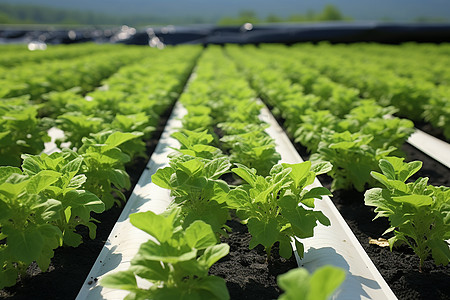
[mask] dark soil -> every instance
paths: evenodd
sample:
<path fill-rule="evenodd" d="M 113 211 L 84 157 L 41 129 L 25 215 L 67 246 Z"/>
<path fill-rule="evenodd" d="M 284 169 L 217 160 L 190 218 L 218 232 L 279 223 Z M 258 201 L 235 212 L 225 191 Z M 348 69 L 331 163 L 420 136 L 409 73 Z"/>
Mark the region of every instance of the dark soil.
<path fill-rule="evenodd" d="M 247 226 L 240 223 L 238 219 L 234 218 L 226 224 L 233 229 L 228 238 L 222 238 L 222 242 L 230 244 L 230 253 L 212 266 L 209 274 L 219 276 L 225 279 L 231 299 L 277 299 L 282 292 L 277 285 L 276 279 L 278 275 L 282 274 L 298 266 L 293 255 L 287 260 L 278 256 L 278 244 L 274 245 L 269 262 L 266 261 L 267 256 L 263 246 L 259 245 L 250 251 L 249 244 L 251 237 L 247 230 Z"/>

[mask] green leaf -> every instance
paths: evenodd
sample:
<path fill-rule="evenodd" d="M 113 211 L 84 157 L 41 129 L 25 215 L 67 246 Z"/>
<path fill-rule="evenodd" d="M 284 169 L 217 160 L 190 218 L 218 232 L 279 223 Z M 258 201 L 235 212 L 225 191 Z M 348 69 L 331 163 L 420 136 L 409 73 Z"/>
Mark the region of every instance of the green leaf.
<path fill-rule="evenodd" d="M 43 168 L 41 160 L 39 156 L 32 155 L 26 154 L 22 154 L 23 163 L 22 164 L 22 168 L 26 174 L 30 175 L 34 175 L 40 172 Z"/>
<path fill-rule="evenodd" d="M 450 252 L 449 245 L 446 241 L 433 239 L 429 241 L 429 246 L 432 250 L 432 256 L 436 265 L 442 265 L 447 266 L 450 260 Z"/>
<path fill-rule="evenodd" d="M 240 164 L 235 164 L 239 167 L 237 168 L 233 168 L 231 171 L 240 177 L 249 184 L 253 187 L 255 186 L 257 178 L 256 171 L 255 169 L 251 169 L 245 166 Z"/>
<path fill-rule="evenodd" d="M 279 251 L 280 256 L 287 259 L 291 257 L 292 253 L 292 248 L 290 242 L 290 241 L 287 237 L 286 239 L 282 239 L 280 240 Z"/>
<path fill-rule="evenodd" d="M 331 171 L 333 167 L 333 166 L 330 162 L 326 161 L 317 161 L 319 162 L 314 162 L 311 167 L 311 171 L 315 173 L 315 175 L 318 175 L 325 174 Z"/>
<path fill-rule="evenodd" d="M 75 189 L 79 188 L 85 183 L 87 179 L 86 175 L 82 174 L 75 176 L 71 179 L 70 180 L 69 184 L 68 184 L 67 188 L 71 189 Z"/>
<path fill-rule="evenodd" d="M 332 196 L 331 192 L 326 188 L 324 187 L 315 187 L 311 189 L 308 192 L 303 195 L 302 199 L 306 199 L 311 198 L 321 199 L 323 195 L 324 196 Z"/>
<path fill-rule="evenodd" d="M 0 184 L 5 182 L 12 174 L 22 174 L 22 172 L 19 168 L 6 166 L 1 166 L 0 169 Z"/>
<path fill-rule="evenodd" d="M 202 221 L 199 220 L 192 223 L 186 228 L 185 233 L 185 239 L 188 245 L 193 248 L 200 250 L 216 244 L 217 240 L 214 233 L 211 228 L 211 226 Z"/>
<path fill-rule="evenodd" d="M 184 248 L 184 249 L 174 247 L 170 245 L 166 242 L 164 242 L 159 245 L 154 242 L 150 240 L 145 243 L 141 245 L 139 251 L 144 259 L 155 261 L 160 261 L 164 263 L 169 263 L 174 264 L 181 261 L 185 261 L 190 260 L 196 258 L 197 250 L 195 249 Z"/>
<path fill-rule="evenodd" d="M 88 191 L 80 190 L 72 190 L 67 193 L 64 199 L 63 205 L 68 206 L 72 206 L 74 209 L 79 207 L 85 209 L 87 216 L 79 215 L 79 216 L 86 220 L 89 219 L 89 213 L 92 211 L 98 213 L 102 213 L 105 209 L 105 204 L 94 194 Z"/>
<path fill-rule="evenodd" d="M 15 268 L 2 269 L 4 268 L 0 269 L 0 289 L 3 289 L 4 287 L 8 287 L 12 286 L 16 284 L 17 277 L 18 275 L 18 270 Z"/>
<path fill-rule="evenodd" d="M 346 275 L 344 270 L 330 265 L 327 265 L 320 268 L 314 272 L 310 278 L 310 286 L 307 300 L 314 300 L 318 299 L 323 300 L 329 299 L 332 294 L 342 283 L 345 279 Z"/>
<path fill-rule="evenodd" d="M 63 167 L 61 170 L 62 173 L 71 172 L 78 173 L 83 162 L 83 157 L 79 156 L 78 156 Z"/>
<path fill-rule="evenodd" d="M 131 224 L 153 236 L 155 238 L 160 242 L 165 242 L 169 240 L 172 236 L 173 232 L 173 217 L 165 217 L 161 215 L 158 215 L 151 211 L 136 213 L 130 215 L 130 220 Z"/>
<path fill-rule="evenodd" d="M 381 159 L 379 162 L 379 166 L 386 178 L 392 180 L 396 180 L 396 174 L 395 170 L 393 166 L 389 161 L 385 159 Z"/>
<path fill-rule="evenodd" d="M 116 131 L 109 135 L 105 142 L 105 144 L 108 146 L 102 149 L 105 151 L 118 146 L 128 141 L 139 137 L 143 135 L 144 134 L 140 132 L 126 133 L 118 131 Z"/>
<path fill-rule="evenodd" d="M 301 238 L 305 238 L 313 236 L 314 229 L 317 224 L 317 217 L 314 211 L 310 210 L 305 210 L 302 206 L 298 206 L 292 210 L 283 210 L 284 217 L 288 219 L 291 224 L 293 230 L 295 235 Z"/>
<path fill-rule="evenodd" d="M 136 279 L 134 274 L 132 271 L 128 270 L 129 271 L 123 271 L 111 274 L 109 274 L 102 278 L 100 282 L 102 286 L 108 287 L 110 288 L 128 290 L 132 291 L 138 288 L 137 285 Z"/>
<path fill-rule="evenodd" d="M 416 207 L 427 206 L 431 205 L 433 202 L 432 198 L 430 196 L 422 195 L 406 195 L 404 196 L 392 197 L 392 199 L 396 202 L 404 203 L 408 203 Z"/>
<path fill-rule="evenodd" d="M 228 159 L 229 158 L 216 158 L 218 159 L 214 159 L 206 164 L 205 163 L 204 169 L 205 167 L 205 176 L 210 179 L 216 179 L 220 177 L 222 175 L 228 172 L 231 166 L 231 164 Z"/>
<path fill-rule="evenodd" d="M 305 162 L 294 164 L 290 164 L 284 163 L 281 165 L 285 168 L 291 168 L 292 170 L 290 173 L 290 177 L 294 180 L 295 186 L 298 187 L 301 181 L 305 179 L 309 174 L 311 168 L 311 164 L 310 160 Z"/>
<path fill-rule="evenodd" d="M 24 263 L 29 264 L 33 261 L 39 258 L 42 250 L 44 246 L 44 240 L 36 227 L 29 227 L 22 231 L 16 231 L 6 232 L 8 236 L 7 239 L 7 243 L 15 257 Z"/>
<path fill-rule="evenodd" d="M 157 170 L 157 172 L 151 176 L 151 178 L 152 182 L 158 186 L 159 186 L 166 189 L 171 189 L 171 177 L 175 170 L 170 167 L 166 167 L 162 169 L 161 168 Z"/>
<path fill-rule="evenodd" d="M 197 173 L 203 169 L 205 165 L 204 164 L 203 162 L 198 159 L 194 159 L 196 158 L 180 163 L 179 166 L 181 169 L 181 170 L 185 172 L 191 176 Z"/>
<path fill-rule="evenodd" d="M 81 235 L 74 232 L 74 229 L 66 229 L 63 234 L 64 244 L 64 245 L 72 247 L 78 247 L 82 242 L 82 237 Z"/>
<path fill-rule="evenodd" d="M 270 250 L 273 244 L 278 240 L 278 236 L 280 232 L 280 229 L 278 225 L 277 220 L 273 219 L 268 220 L 267 222 L 261 221 L 255 218 L 251 218 L 248 222 L 247 226 L 249 231 L 252 236 L 252 238 L 249 244 L 249 248 L 252 249 L 259 244 L 263 245 L 266 250 Z"/>
<path fill-rule="evenodd" d="M 230 248 L 228 244 L 222 243 L 223 244 L 214 245 L 207 248 L 206 249 L 202 256 L 199 258 L 199 262 L 203 264 L 208 268 L 210 267 L 216 262 L 223 257 L 225 257 L 229 252 L 229 248 Z"/>
<path fill-rule="evenodd" d="M 49 199 L 45 202 L 37 205 L 32 208 L 35 209 L 42 209 L 40 216 L 43 220 L 47 222 L 56 221 L 60 216 L 61 211 L 63 208 L 61 201 L 60 201 L 53 199 Z"/>
<path fill-rule="evenodd" d="M 209 293 L 203 297 L 203 299 L 220 300 L 227 300 L 230 298 L 226 284 L 224 279 L 216 276 L 209 276 L 200 279 L 196 287 L 197 288 L 208 292 Z"/>
<path fill-rule="evenodd" d="M 306 269 L 302 268 L 298 268 L 291 270 L 284 274 L 277 276 L 277 282 L 280 288 L 286 292 L 277 299 L 282 300 L 289 300 L 306 299 L 309 291 L 309 273 Z"/>
<path fill-rule="evenodd" d="M 44 170 L 31 177 L 27 187 L 28 192 L 32 194 L 37 194 L 48 187 L 54 183 L 60 178 L 62 174 L 61 173 L 49 170 Z"/>
<path fill-rule="evenodd" d="M 251 204 L 251 199 L 246 191 L 240 188 L 236 188 L 236 189 L 231 190 L 228 195 L 226 203 L 232 209 L 242 209 Z"/>
<path fill-rule="evenodd" d="M 158 261 L 152 261 L 142 258 L 138 252 L 134 258 L 132 259 L 131 264 L 130 270 L 135 274 L 142 278 L 149 280 L 164 281 L 168 280 L 170 272 L 170 268 L 165 266 Z"/>

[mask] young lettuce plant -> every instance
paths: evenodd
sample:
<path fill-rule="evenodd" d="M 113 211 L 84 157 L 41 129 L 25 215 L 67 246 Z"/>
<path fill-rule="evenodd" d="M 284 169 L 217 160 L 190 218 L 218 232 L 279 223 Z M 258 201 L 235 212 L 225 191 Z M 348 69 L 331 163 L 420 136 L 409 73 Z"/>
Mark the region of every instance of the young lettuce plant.
<path fill-rule="evenodd" d="M 317 221 L 326 226 L 331 225 L 328 219 L 321 211 L 317 211 L 307 208 L 314 208 L 314 199 L 320 199 L 324 195 L 331 195 L 327 188 L 317 187 L 308 190 L 304 188 L 313 183 L 316 175 L 328 172 L 332 168 L 330 163 L 322 163 L 312 166 L 310 161 L 296 164 L 276 164 L 271 170 L 269 176 L 263 177 L 256 174 L 256 170 L 239 164 L 232 171 L 246 181 L 247 183 L 231 191 L 228 198 L 227 202 L 230 207 L 236 210 L 237 215 L 245 222 L 252 237 L 249 246 L 251 250 L 259 244 L 263 245 L 269 260 L 272 247 L 278 241 L 281 257 L 289 258 L 292 254 L 290 242 L 294 238 L 298 254 L 303 257 L 304 247 L 299 238 L 313 237 L 313 232 Z"/>
<path fill-rule="evenodd" d="M 173 135 L 181 142 L 182 147 L 178 152 L 171 155 L 169 166 L 158 170 L 152 177 L 152 182 L 161 187 L 171 190 L 171 194 L 174 198 L 174 205 L 181 205 L 182 209 L 182 213 L 185 219 L 184 226 L 187 226 L 196 220 L 202 220 L 211 226 L 214 232 L 225 235 L 227 233 L 223 230 L 226 221 L 229 217 L 228 207 L 225 202 L 229 191 L 228 184 L 218 177 L 228 172 L 231 166 L 228 158 L 222 154 L 220 150 L 214 147 L 203 144 L 193 144 L 193 142 L 202 140 L 205 142 L 211 141 L 212 136 L 205 132 L 200 132 L 182 131 Z"/>
<path fill-rule="evenodd" d="M 312 162 L 329 161 L 333 166 L 332 170 L 328 173 L 333 179 L 331 190 L 354 188 L 359 191 L 363 191 L 366 184 L 374 187 L 375 181 L 370 176 L 370 171 L 377 169 L 377 162 L 381 159 L 389 155 L 396 148 L 390 147 L 387 149 L 371 147 L 371 141 L 375 138 L 371 135 L 366 135 L 359 132 L 351 133 L 349 131 L 337 132 L 323 128 L 322 140 L 319 144 L 318 148 L 318 152 L 313 154 L 310 158 Z"/>
<path fill-rule="evenodd" d="M 37 118 L 37 113 L 38 106 L 19 102 L 26 102 L 18 98 L 14 102 L 3 100 L 0 104 L 0 166 L 13 166 L 18 167 L 22 164 L 20 156 L 22 153 L 39 154 L 44 148 L 44 142 L 49 142 L 50 139 L 43 127 L 42 121 Z"/>
<path fill-rule="evenodd" d="M 218 127 L 222 129 L 226 132 L 226 135 L 220 139 L 224 147 L 230 151 L 230 158 L 231 162 L 238 162 L 251 168 L 255 168 L 259 174 L 266 176 L 269 172 L 273 165 L 277 163 L 280 159 L 280 154 L 276 152 L 274 140 L 264 131 L 268 126 L 267 124 L 248 124 L 235 122 L 231 123 L 224 123 L 218 124 Z M 237 124 L 243 124 L 242 127 Z"/>
<path fill-rule="evenodd" d="M 209 225 L 199 220 L 193 222 L 183 230 L 183 219 L 180 207 L 176 208 L 162 215 L 157 215 L 150 211 L 130 215 L 130 221 L 133 225 L 149 234 L 154 238 L 142 244 L 136 256 L 132 259 L 130 269 L 105 276 L 100 282 L 105 287 L 124 289 L 131 292 L 125 299 L 208 299 L 227 300 L 229 296 L 225 282 L 222 278 L 208 275 L 209 268 L 217 261 L 228 254 L 230 247 L 226 244 L 217 244 L 216 236 Z M 149 289 L 139 287 L 136 280 L 136 275 L 152 284 Z"/>
<path fill-rule="evenodd" d="M 278 284 L 285 293 L 280 296 L 277 300 L 327 300 L 332 294 L 342 283 L 345 279 L 346 275 L 343 269 L 329 265 L 325 265 L 311 274 L 305 268 L 298 268 L 291 270 L 284 274 L 278 276 L 277 279 Z"/>
<path fill-rule="evenodd" d="M 374 207 L 377 214 L 375 218 L 386 217 L 390 220 L 390 227 L 384 233 L 394 232 L 394 236 L 389 239 L 390 249 L 396 244 L 406 244 L 412 249 L 420 259 L 419 270 L 421 270 L 424 261 L 431 255 L 436 265 L 447 265 L 450 259 L 449 245 L 447 241 L 450 237 L 450 187 L 435 187 L 427 184 L 428 178 L 419 178 L 414 182 L 405 183 L 408 179 L 420 169 L 422 164 L 419 160 L 408 163 L 403 163 L 403 158 L 393 157 L 388 157 L 379 161 L 379 166 L 383 174 L 371 171 L 371 176 L 381 183 L 385 187 L 369 189 L 365 194 L 365 204 Z"/>
<path fill-rule="evenodd" d="M 121 205 L 121 201 L 115 198 L 112 193 L 116 194 L 122 201 L 127 201 L 121 190 L 130 188 L 130 183 L 129 176 L 124 169 L 124 164 L 130 161 L 130 155 L 135 149 L 127 149 L 128 152 L 122 149 L 127 142 L 140 137 L 143 134 L 138 132 L 128 133 L 124 133 L 117 131 L 104 131 L 95 134 L 91 134 L 89 138 L 85 137 L 82 139 L 83 144 L 78 152 L 83 158 L 83 164 L 81 169 L 81 173 L 85 174 L 87 178 L 84 187 L 99 197 L 104 202 L 106 210 L 110 209 L 114 204 Z"/>
<path fill-rule="evenodd" d="M 86 181 L 86 175 L 80 173 L 83 162 L 83 158 L 73 151 L 65 148 L 62 152 L 55 152 L 50 155 L 42 154 L 40 156 L 22 155 L 23 161 L 22 167 L 24 175 L 34 176 L 40 172 L 46 170 L 58 172 L 62 175 L 55 182 L 40 192 L 48 199 L 52 199 L 53 205 L 53 218 L 49 221 L 60 229 L 63 234 L 63 239 L 64 245 L 75 247 L 79 246 L 82 242 L 82 237 L 76 232 L 76 226 L 81 225 L 86 226 L 89 230 L 89 235 L 91 239 L 95 239 L 96 233 L 96 220 L 91 217 L 91 212 L 102 213 L 105 209 L 105 205 L 97 196 L 90 192 L 83 189 L 83 186 Z"/>
<path fill-rule="evenodd" d="M 59 217 L 62 207 L 60 202 L 46 197 L 42 192 L 57 181 L 63 175 L 59 172 L 44 170 L 32 176 L 24 175 L 19 168 L 11 167 L 0 167 L 0 285 L 0 289 L 14 285 L 19 274 L 25 273 L 27 266 L 35 260 L 42 271 L 46 271 L 54 254 L 53 250 L 61 245 L 63 237 L 61 230 L 50 223 Z"/>

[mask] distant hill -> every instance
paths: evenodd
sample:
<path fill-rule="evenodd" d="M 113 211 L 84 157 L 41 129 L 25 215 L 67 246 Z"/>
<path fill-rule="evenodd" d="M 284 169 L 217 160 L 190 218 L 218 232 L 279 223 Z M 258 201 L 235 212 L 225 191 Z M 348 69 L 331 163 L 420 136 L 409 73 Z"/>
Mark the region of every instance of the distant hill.
<path fill-rule="evenodd" d="M 118 17 L 143 16 L 150 16 L 154 20 L 181 20 L 187 23 L 191 22 L 196 23 L 204 22 L 215 23 L 221 18 L 228 16 L 236 16 L 241 12 L 246 10 L 254 12 L 258 16 L 264 18 L 270 15 L 276 15 L 285 18 L 294 14 L 305 14 L 309 11 L 320 12 L 326 4 L 334 4 L 344 15 L 356 20 L 374 20 L 409 21 L 420 19 L 425 20 L 443 20 L 450 21 L 450 0 L 380 0 L 376 1 L 370 0 L 309 0 L 305 1 L 293 0 L 233 0 L 223 1 L 199 0 L 79 0 L 0 0 L 0 3 L 21 4 L 43 5 L 57 9 L 67 9 Z"/>

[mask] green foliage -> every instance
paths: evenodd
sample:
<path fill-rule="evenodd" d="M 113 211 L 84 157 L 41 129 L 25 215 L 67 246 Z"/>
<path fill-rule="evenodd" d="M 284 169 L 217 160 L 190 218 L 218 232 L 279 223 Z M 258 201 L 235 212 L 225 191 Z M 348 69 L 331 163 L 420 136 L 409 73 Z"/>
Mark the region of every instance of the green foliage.
<path fill-rule="evenodd" d="M 224 280 L 218 277 L 208 275 L 209 268 L 217 261 L 228 254 L 230 247 L 226 244 L 217 244 L 217 239 L 211 227 L 199 219 L 185 226 L 180 208 L 176 208 L 161 215 L 157 215 L 150 211 L 130 215 L 130 220 L 133 225 L 153 236 L 155 240 L 150 240 L 142 244 L 138 252 L 131 262 L 131 266 L 128 270 L 108 275 L 103 278 L 100 283 L 106 287 L 123 289 L 131 292 L 125 299 L 230 299 Z M 149 289 L 139 288 L 136 279 L 136 275 L 153 284 Z"/>
<path fill-rule="evenodd" d="M 14 285 L 18 274 L 24 273 L 28 265 L 36 261 L 41 270 L 46 271 L 54 254 L 54 249 L 64 244 L 70 246 L 78 246 L 81 242 L 81 236 L 75 232 L 75 226 L 82 225 L 88 227 L 90 238 L 95 238 L 96 225 L 90 215 L 91 212 L 100 213 L 104 211 L 104 204 L 93 194 L 82 188 L 87 176 L 79 173 L 83 159 L 75 153 L 70 151 L 55 153 L 49 156 L 44 153 L 40 156 L 24 155 L 23 172 L 18 168 L 10 167 L 0 167 L 0 240 L 6 241 L 0 247 L 0 260 L 2 268 L 0 270 L 0 288 Z"/>
<path fill-rule="evenodd" d="M 85 185 L 86 189 L 92 192 L 100 198 L 108 211 L 115 203 L 121 205 L 120 199 L 125 202 L 126 199 L 122 192 L 123 189 L 130 189 L 130 184 L 129 175 L 124 171 L 124 164 L 130 161 L 130 155 L 135 149 L 128 148 L 123 150 L 124 145 L 131 140 L 139 138 L 143 134 L 138 132 L 134 133 L 124 133 L 117 131 L 104 131 L 82 138 L 83 144 L 78 152 L 83 158 L 83 162 L 82 171 L 87 177 Z M 114 193 L 119 199 L 115 198 L 113 194 Z"/>
<path fill-rule="evenodd" d="M 313 153 L 317 151 L 321 138 L 322 129 L 325 128 L 332 129 L 336 128 L 337 118 L 327 110 L 313 110 L 309 109 L 304 115 L 301 115 L 301 123 L 297 123 L 295 127 L 297 128 L 294 134 L 296 143 L 298 142 L 307 147 L 308 151 Z"/>
<path fill-rule="evenodd" d="M 195 144 L 199 142 L 209 143 L 213 137 L 205 132 L 197 132 L 183 131 L 183 133 L 179 132 L 173 135 L 181 142 L 182 146 L 178 153 L 171 155 L 170 166 L 158 170 L 152 177 L 152 182 L 161 187 L 171 190 L 171 196 L 175 197 L 174 202 L 175 205 L 181 205 L 182 211 L 184 218 L 184 226 L 187 226 L 196 220 L 202 220 L 211 226 L 215 233 L 227 235 L 223 229 L 226 221 L 229 217 L 228 207 L 225 202 L 229 191 L 228 184 L 218 177 L 228 172 L 231 166 L 228 158 L 222 154 L 219 149 L 205 144 Z"/>
<path fill-rule="evenodd" d="M 249 231 L 252 236 L 250 243 L 250 250 L 259 244 L 263 245 L 269 259 L 271 249 L 274 243 L 280 242 L 280 255 L 288 259 L 292 254 L 290 243 L 294 238 L 298 254 L 302 257 L 304 248 L 299 238 L 313 237 L 313 231 L 317 221 L 327 226 L 331 224 L 328 219 L 322 212 L 313 210 L 315 199 L 320 199 L 324 195 L 332 195 L 325 187 L 318 187 L 308 190 L 304 188 L 312 183 L 316 175 L 328 172 L 331 168 L 330 163 L 324 163 L 313 165 L 308 161 L 303 163 L 293 164 L 276 164 L 271 170 L 269 176 L 265 177 L 257 175 L 255 170 L 239 164 L 232 171 L 248 183 L 240 186 L 230 192 L 227 202 L 230 208 L 236 209 L 237 215 L 247 223 Z"/>
<path fill-rule="evenodd" d="M 60 210 L 54 212 L 47 212 L 47 214 L 56 214 L 51 220 L 53 225 L 57 225 L 63 234 L 63 241 L 65 245 L 76 247 L 82 242 L 81 235 L 75 233 L 77 225 L 85 225 L 89 230 L 89 235 L 93 240 L 96 235 L 96 226 L 90 212 L 100 213 L 105 210 L 105 206 L 101 200 L 91 192 L 83 190 L 83 186 L 86 181 L 86 175 L 80 174 L 83 162 L 83 157 L 70 150 L 66 149 L 62 152 L 56 152 L 50 155 L 42 154 L 39 156 L 23 155 L 23 163 L 22 167 L 24 175 L 34 176 L 40 172 L 46 170 L 58 172 L 61 175 L 56 182 L 42 191 L 45 197 L 53 201 L 52 205 Z"/>
<path fill-rule="evenodd" d="M 336 132 L 324 129 L 324 133 L 322 136 L 322 141 L 319 143 L 317 153 L 313 154 L 310 158 L 312 162 L 329 161 L 333 166 L 332 170 L 328 173 L 333 179 L 332 186 L 332 190 L 343 189 L 348 189 L 352 187 L 359 191 L 363 191 L 366 185 L 374 186 L 375 182 L 370 175 L 371 170 L 377 169 L 379 160 L 389 155 L 396 148 L 390 147 L 386 149 L 380 148 L 374 148 L 371 143 L 374 138 L 374 135 L 367 135 L 357 132 L 352 134 L 348 131 L 340 132 Z"/>
<path fill-rule="evenodd" d="M 442 129 L 445 137 L 450 141 L 450 97 L 449 99 L 450 91 L 450 86 L 439 86 L 433 93 L 432 97 L 430 98 L 429 103 L 424 106 L 424 110 L 423 115 L 425 120 L 429 122 L 434 126 Z"/>
<path fill-rule="evenodd" d="M 42 123 L 37 117 L 37 106 L 31 105 L 20 99 L 16 99 L 16 101 L 6 101 L 0 103 L 0 166 L 15 166 L 17 167 L 21 165 L 21 160 L 20 156 L 22 153 L 37 154 L 41 152 L 44 148 L 44 142 L 50 141 L 50 139 L 44 130 Z"/>
<path fill-rule="evenodd" d="M 428 178 L 419 178 L 414 182 L 405 182 L 422 167 L 422 163 L 418 161 L 404 163 L 402 158 L 388 157 L 379 161 L 379 166 L 383 174 L 371 171 L 371 176 L 385 187 L 369 189 L 365 194 L 365 204 L 369 206 L 375 206 L 376 217 L 387 217 L 390 222 L 390 227 L 385 233 L 394 231 L 394 236 L 388 240 L 391 248 L 396 244 L 405 244 L 412 248 L 420 260 L 420 270 L 424 261 L 431 255 L 436 265 L 447 265 L 450 259 L 449 245 L 447 241 L 450 237 L 450 187 L 435 187 L 427 184 Z"/>
<path fill-rule="evenodd" d="M 277 299 L 281 300 L 327 300 L 332 294 L 342 283 L 346 279 L 345 271 L 337 267 L 327 265 L 317 269 L 314 273 L 310 274 L 305 268 L 297 268 L 290 271 L 277 277 L 278 285 L 286 292 Z"/>
<path fill-rule="evenodd" d="M 351 20 L 351 18 L 343 16 L 337 7 L 331 4 L 328 4 L 324 6 L 323 10 L 319 12 L 315 12 L 311 10 L 307 11 L 306 14 L 292 14 L 286 18 L 280 17 L 274 14 L 270 14 L 264 19 L 257 16 L 256 13 L 250 10 L 246 10 L 242 11 L 235 17 L 226 16 L 221 18 L 216 24 L 225 26 L 232 25 L 241 25 L 245 23 L 250 23 L 254 24 L 263 23 L 295 22 L 311 22 L 330 21 Z"/>
<path fill-rule="evenodd" d="M 225 131 L 228 134 L 220 139 L 225 150 L 230 150 L 230 161 L 233 162 L 240 163 L 250 168 L 254 168 L 262 175 L 268 175 L 271 168 L 275 164 L 280 160 L 281 156 L 276 152 L 274 140 L 263 130 L 269 126 L 261 124 L 254 124 L 237 121 L 235 122 L 221 123 L 217 126 Z"/>

